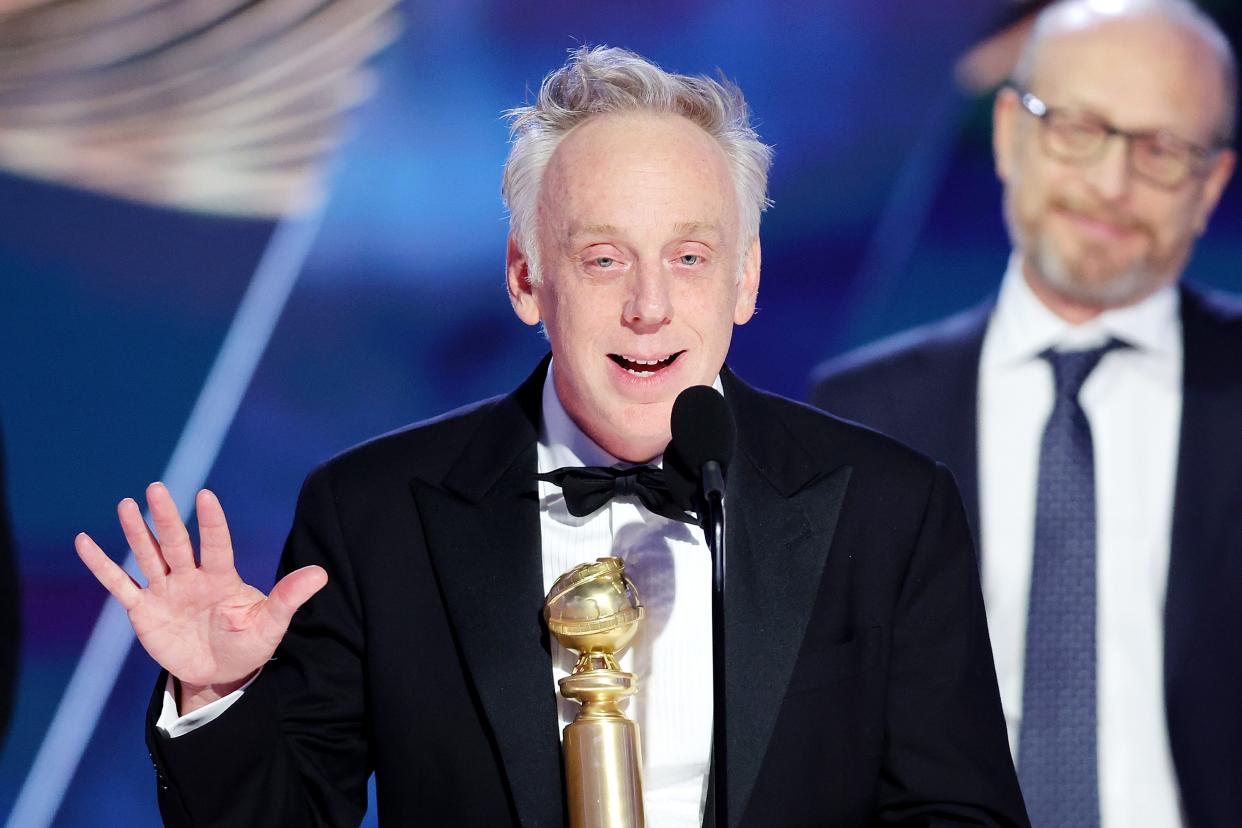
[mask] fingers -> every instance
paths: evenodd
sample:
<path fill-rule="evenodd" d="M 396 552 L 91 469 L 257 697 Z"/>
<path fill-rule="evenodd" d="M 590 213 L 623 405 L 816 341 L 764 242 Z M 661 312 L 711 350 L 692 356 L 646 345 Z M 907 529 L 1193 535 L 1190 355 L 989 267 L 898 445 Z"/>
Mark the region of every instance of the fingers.
<path fill-rule="evenodd" d="M 102 549 L 85 533 L 81 533 L 75 537 L 75 549 L 83 562 L 97 579 L 119 602 L 127 611 L 131 610 L 141 598 L 141 590 L 129 575 L 106 555 Z"/>
<path fill-rule="evenodd" d="M 196 510 L 200 540 L 200 554 L 202 566 L 207 571 L 227 571 L 235 569 L 233 551 L 230 534 L 224 512 L 218 498 L 210 490 L 202 489 L 196 497 Z"/>
<path fill-rule="evenodd" d="M 297 609 L 324 586 L 328 580 L 327 572 L 319 565 L 310 565 L 291 572 L 281 579 L 273 588 L 264 605 L 264 611 L 273 634 L 277 640 L 282 637 Z"/>
<path fill-rule="evenodd" d="M 118 515 L 123 532 L 139 566 L 149 584 L 161 583 L 169 570 L 160 551 L 159 546 L 142 516 L 139 506 L 132 498 L 126 498 L 118 504 Z"/>
<path fill-rule="evenodd" d="M 172 496 L 162 483 L 156 482 L 147 487 L 147 499 L 149 508 L 159 541 L 159 545 L 163 558 L 173 573 L 194 569 L 196 565 L 194 553 L 189 536 Z"/>

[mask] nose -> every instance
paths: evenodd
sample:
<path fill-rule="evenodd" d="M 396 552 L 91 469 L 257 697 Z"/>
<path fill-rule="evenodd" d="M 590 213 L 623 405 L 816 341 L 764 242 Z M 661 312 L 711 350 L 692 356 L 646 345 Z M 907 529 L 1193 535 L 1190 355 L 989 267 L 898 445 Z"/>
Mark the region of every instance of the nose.
<path fill-rule="evenodd" d="M 628 288 L 629 294 L 623 311 L 626 324 L 635 330 L 655 329 L 671 321 L 673 310 L 669 287 L 669 275 L 659 267 L 642 264 L 632 272 Z"/>
<path fill-rule="evenodd" d="M 1130 191 L 1132 174 L 1130 168 L 1130 145 L 1128 139 L 1121 135 L 1113 135 L 1108 139 L 1101 157 L 1089 167 L 1088 179 L 1092 186 L 1104 201 L 1115 202 L 1123 200 Z"/>

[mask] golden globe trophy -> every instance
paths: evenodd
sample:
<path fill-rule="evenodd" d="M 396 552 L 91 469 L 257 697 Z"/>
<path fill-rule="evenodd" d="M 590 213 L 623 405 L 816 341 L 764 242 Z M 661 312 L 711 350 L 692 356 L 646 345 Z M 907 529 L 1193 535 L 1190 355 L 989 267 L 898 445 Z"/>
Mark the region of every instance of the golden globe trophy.
<path fill-rule="evenodd" d="M 617 557 L 608 557 L 577 566 L 560 577 L 548 592 L 543 613 L 550 631 L 564 647 L 580 654 L 571 674 L 559 681 L 561 695 L 582 705 L 574 721 L 565 728 L 563 739 L 570 828 L 641 828 L 645 823 L 642 798 L 640 737 L 637 724 L 624 716 L 617 705 L 638 690 L 635 675 L 620 670 L 615 657 L 633 638 L 644 615 L 637 589 L 624 572 L 624 563 Z"/>

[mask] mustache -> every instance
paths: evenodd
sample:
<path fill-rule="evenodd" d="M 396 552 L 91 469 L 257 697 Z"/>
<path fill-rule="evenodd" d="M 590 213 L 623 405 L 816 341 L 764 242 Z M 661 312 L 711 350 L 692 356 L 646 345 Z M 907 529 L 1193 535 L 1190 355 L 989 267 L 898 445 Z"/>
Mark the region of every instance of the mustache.
<path fill-rule="evenodd" d="M 1089 219 L 1110 224 L 1123 230 L 1149 232 L 1148 224 L 1128 213 L 1112 208 L 1089 199 L 1063 196 L 1055 200 L 1052 206 L 1056 209 L 1073 213 Z"/>

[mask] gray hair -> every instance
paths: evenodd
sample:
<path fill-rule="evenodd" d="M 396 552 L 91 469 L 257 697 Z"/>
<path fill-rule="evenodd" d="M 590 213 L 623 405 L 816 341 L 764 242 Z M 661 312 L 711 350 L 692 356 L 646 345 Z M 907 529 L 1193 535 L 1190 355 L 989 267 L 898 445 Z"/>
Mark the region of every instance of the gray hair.
<path fill-rule="evenodd" d="M 633 52 L 619 48 L 583 46 L 571 51 L 567 63 L 544 78 L 534 104 L 508 110 L 512 143 L 502 179 L 502 195 L 510 214 L 510 232 L 516 237 L 527 258 L 531 283 L 541 280 L 536 235 L 537 202 L 544 171 L 559 143 L 577 126 L 600 113 L 647 112 L 681 115 L 700 127 L 718 142 L 727 160 L 736 191 L 744 251 L 758 234 L 761 213 L 771 204 L 767 196 L 767 180 L 773 149 L 760 141 L 750 122 L 748 106 L 740 89 L 723 77 L 718 81 L 705 76 L 691 76 L 669 73 Z"/>
<path fill-rule="evenodd" d="M 1048 35 L 1092 21 L 1140 15 L 1158 15 L 1182 27 L 1198 38 L 1216 54 L 1222 74 L 1224 96 L 1221 122 L 1213 139 L 1220 145 L 1232 145 L 1235 136 L 1237 112 L 1238 72 L 1236 58 L 1230 42 L 1214 19 L 1189 0 L 1060 0 L 1051 4 L 1038 15 L 1012 75 L 1012 81 L 1019 89 L 1027 89 L 1032 81 L 1040 45 Z"/>

